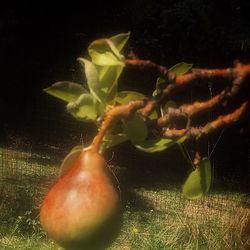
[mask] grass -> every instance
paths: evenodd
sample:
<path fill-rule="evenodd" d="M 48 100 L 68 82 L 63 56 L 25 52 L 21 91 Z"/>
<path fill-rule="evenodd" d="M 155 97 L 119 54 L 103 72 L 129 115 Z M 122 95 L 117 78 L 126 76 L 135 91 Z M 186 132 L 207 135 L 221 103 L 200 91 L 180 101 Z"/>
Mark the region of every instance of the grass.
<path fill-rule="evenodd" d="M 120 235 L 108 250 L 124 250 L 143 249 L 147 250 L 168 249 L 250 249 L 250 198 L 243 194 L 223 191 L 219 192 L 213 191 L 211 195 L 199 200 L 192 201 L 184 199 L 181 195 L 179 186 L 160 185 L 153 188 L 131 188 L 124 193 L 124 223 Z M 55 243 L 46 237 L 45 233 L 41 229 L 37 217 L 38 205 L 51 182 L 57 174 L 60 157 L 55 157 L 7 149 L 0 149 L 0 187 L 1 191 L 0 216 L 0 249 L 7 250 L 17 249 L 22 250 L 31 249 L 35 250 L 60 249 Z"/>

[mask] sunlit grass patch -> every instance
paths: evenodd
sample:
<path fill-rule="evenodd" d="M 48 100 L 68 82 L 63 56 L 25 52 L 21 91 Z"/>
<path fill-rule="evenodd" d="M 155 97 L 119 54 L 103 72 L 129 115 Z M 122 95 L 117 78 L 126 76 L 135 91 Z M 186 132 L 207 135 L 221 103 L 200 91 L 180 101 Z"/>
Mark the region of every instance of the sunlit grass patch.
<path fill-rule="evenodd" d="M 250 197 L 243 194 L 234 192 L 213 192 L 204 198 L 196 200 L 187 200 L 182 196 L 180 187 L 165 184 L 157 187 L 141 188 L 126 187 L 129 190 L 122 190 L 124 205 L 124 223 L 120 234 L 109 250 L 127 250 L 140 249 L 144 250 L 185 249 L 248 249 L 250 242 Z M 60 161 L 49 156 L 29 153 L 30 152 L 11 150 L 5 149 L 4 154 L 0 154 L 1 185 L 0 220 L 0 249 L 7 250 L 18 249 L 58 250 L 56 243 L 46 237 L 40 226 L 37 216 L 40 202 L 44 194 L 57 175 Z M 30 167 L 31 172 L 27 173 Z"/>
<path fill-rule="evenodd" d="M 115 246 L 124 246 L 124 249 L 240 249 L 247 246 L 250 240 L 250 209 L 241 205 L 242 195 L 237 193 L 223 194 L 213 194 L 203 199 L 194 201 L 189 201 L 183 198 L 179 192 L 174 189 L 170 191 L 164 190 L 157 192 L 150 190 L 138 190 L 138 193 L 152 201 L 153 206 L 155 201 L 159 201 L 155 203 L 156 207 L 142 211 L 130 211 L 128 206 L 124 216 L 125 220 L 123 231 L 112 249 L 116 249 Z"/>

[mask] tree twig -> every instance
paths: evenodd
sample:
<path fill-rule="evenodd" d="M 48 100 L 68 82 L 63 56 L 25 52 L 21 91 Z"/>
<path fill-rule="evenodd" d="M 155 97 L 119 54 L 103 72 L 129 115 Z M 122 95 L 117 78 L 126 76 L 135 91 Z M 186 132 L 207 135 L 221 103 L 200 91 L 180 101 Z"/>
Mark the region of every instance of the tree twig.
<path fill-rule="evenodd" d="M 224 128 L 235 123 L 236 122 L 240 119 L 246 110 L 248 105 L 248 101 L 244 102 L 243 102 L 241 106 L 237 109 L 231 113 L 226 115 L 220 116 L 215 120 L 211 122 L 210 122 L 203 127 L 192 127 L 188 129 L 165 129 L 163 133 L 163 137 L 172 139 L 180 137 L 186 135 L 190 137 L 191 138 L 198 138 L 203 135 L 207 135 L 212 133 L 219 129 Z"/>
<path fill-rule="evenodd" d="M 146 102 L 145 100 L 134 100 L 126 104 L 117 106 L 114 107 L 105 114 L 103 121 L 99 129 L 97 134 L 94 139 L 91 146 L 91 150 L 95 152 L 99 151 L 102 140 L 106 133 L 108 129 L 110 129 L 116 122 L 118 120 L 122 118 L 126 118 L 132 116 L 137 110 L 142 108 L 145 106 Z"/>
<path fill-rule="evenodd" d="M 218 69 L 200 69 L 196 68 L 192 69 L 190 73 L 174 77 L 168 74 L 172 72 L 168 72 L 167 68 L 163 66 L 148 60 L 133 59 L 124 60 L 127 67 L 132 67 L 144 70 L 151 69 L 155 69 L 163 76 L 167 79 L 168 84 L 164 90 L 163 88 L 162 94 L 156 98 L 151 99 L 147 104 L 142 111 L 143 115 L 147 116 L 154 110 L 157 105 L 170 96 L 175 91 L 184 89 L 186 87 L 198 82 L 202 83 L 213 80 L 221 79 L 225 79 L 231 82 L 232 84 L 229 92 L 228 90 L 224 98 L 224 102 L 236 95 L 247 77 L 250 76 L 250 64 L 245 65 L 240 63 L 236 63 L 234 67 L 230 68 Z"/>
<path fill-rule="evenodd" d="M 159 74 L 163 76 L 167 77 L 168 71 L 168 69 L 164 66 L 158 64 L 149 60 L 133 59 L 126 59 L 125 62 L 126 67 L 130 68 L 134 68 L 142 70 L 147 69 L 145 70 L 152 69 L 158 71 Z"/>
<path fill-rule="evenodd" d="M 171 108 L 173 107 L 168 108 L 166 114 L 158 119 L 157 123 L 160 127 L 164 127 L 165 126 L 171 122 L 179 118 L 183 118 L 190 119 L 201 114 L 210 110 L 218 106 L 222 101 L 226 91 L 222 91 L 221 93 L 204 102 L 198 102 L 198 101 L 191 104 L 184 104 L 182 105 L 178 108 Z"/>
<path fill-rule="evenodd" d="M 232 86 L 209 100 L 202 102 L 196 102 L 192 104 L 185 104 L 177 109 L 170 108 L 166 116 L 158 119 L 157 125 L 164 128 L 170 120 L 180 117 L 184 117 L 190 120 L 192 117 L 215 107 L 222 102 L 222 100 L 228 99 L 237 94 L 246 77 L 250 75 L 250 65 L 243 65 L 239 63 L 233 68 L 223 69 L 193 69 L 191 72 L 181 76 L 172 77 L 170 82 L 163 91 L 161 95 L 154 98 L 148 98 L 144 100 L 135 100 L 123 105 L 115 106 L 105 114 L 103 121 L 95 138 L 91 146 L 92 150 L 98 152 L 103 138 L 107 130 L 111 128 L 115 124 L 118 119 L 131 117 L 138 109 L 144 116 L 148 116 L 162 101 L 166 99 L 171 92 L 177 89 L 181 89 L 185 86 L 188 86 L 197 80 L 209 80 L 213 79 L 224 78 L 232 80 Z M 169 129 L 164 130 L 163 137 L 172 138 L 180 137 L 187 134 L 190 137 L 197 137 L 214 132 L 216 130 L 229 125 L 238 120 L 242 115 L 246 109 L 248 102 L 244 102 L 241 107 L 237 109 L 232 113 L 227 115 L 221 116 L 215 120 L 200 128 L 190 127 L 192 128 L 178 129 Z M 157 64 L 148 60 L 132 59 L 126 59 L 126 66 L 142 69 L 146 69 L 150 68 L 158 71 L 162 75 L 169 79 L 168 71 L 166 67 Z"/>

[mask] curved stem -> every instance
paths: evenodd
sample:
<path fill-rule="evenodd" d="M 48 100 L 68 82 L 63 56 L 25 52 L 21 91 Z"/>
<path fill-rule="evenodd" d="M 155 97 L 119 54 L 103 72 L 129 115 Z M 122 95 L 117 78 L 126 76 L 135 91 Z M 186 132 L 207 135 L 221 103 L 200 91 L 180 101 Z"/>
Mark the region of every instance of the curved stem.
<path fill-rule="evenodd" d="M 119 119 L 123 118 L 127 118 L 133 115 L 137 110 L 142 108 L 146 105 L 146 101 L 144 100 L 135 100 L 123 105 L 117 106 L 114 107 L 105 114 L 103 121 L 100 127 L 98 132 L 93 141 L 91 150 L 94 152 L 99 152 L 100 147 L 103 139 L 106 133 Z"/>

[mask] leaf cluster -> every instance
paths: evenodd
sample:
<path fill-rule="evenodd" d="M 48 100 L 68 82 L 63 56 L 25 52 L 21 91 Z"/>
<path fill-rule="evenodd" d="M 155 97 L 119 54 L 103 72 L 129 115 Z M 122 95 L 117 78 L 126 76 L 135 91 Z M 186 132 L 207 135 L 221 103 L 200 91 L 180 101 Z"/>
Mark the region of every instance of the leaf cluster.
<path fill-rule="evenodd" d="M 87 82 L 83 84 L 67 81 L 60 81 L 43 90 L 47 93 L 66 102 L 66 106 L 67 110 L 72 116 L 81 121 L 94 123 L 98 126 L 97 121 L 99 117 L 103 117 L 108 110 L 117 105 L 122 105 L 134 100 L 143 99 L 148 98 L 141 93 L 134 91 L 118 91 L 118 80 L 125 66 L 125 58 L 122 52 L 125 45 L 129 38 L 130 33 L 123 33 L 108 38 L 104 38 L 93 41 L 88 48 L 89 59 L 80 57 L 77 60 L 82 68 Z M 138 149 L 150 153 L 159 152 L 164 150 L 176 143 L 181 144 L 186 140 L 185 135 L 177 140 L 171 139 L 161 138 L 160 134 L 149 126 L 160 117 L 165 115 L 168 108 L 175 105 L 174 101 L 169 100 L 163 105 L 159 105 L 147 118 L 142 116 L 138 110 L 132 117 L 122 119 L 116 123 L 116 126 L 108 129 L 102 141 L 101 150 L 102 152 L 109 148 L 129 140 Z M 196 183 L 211 183 L 207 177 L 210 174 L 202 175 L 200 169 L 196 169 L 189 177 L 183 188 L 183 193 L 188 197 L 195 198 L 208 191 L 207 184 L 205 190 L 203 185 Z M 172 67 L 168 71 L 174 75 L 179 76 L 184 74 L 191 70 L 192 64 L 181 62 Z M 152 94 L 152 98 L 157 98 L 168 83 L 166 79 L 160 75 L 156 81 L 155 89 Z M 65 159 L 62 165 L 61 174 L 78 155 L 82 148 L 77 146 Z"/>

